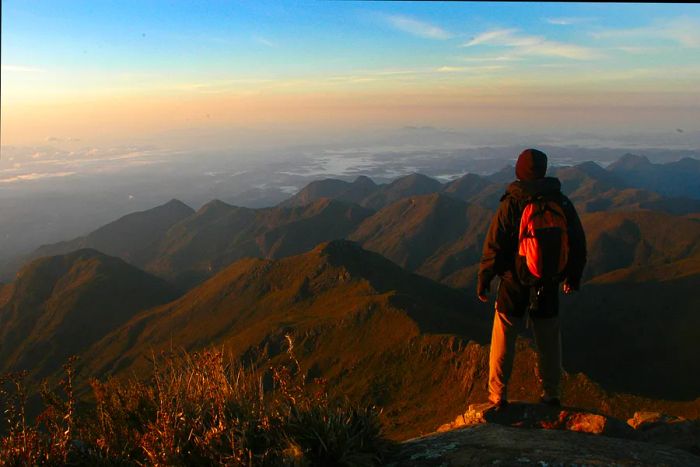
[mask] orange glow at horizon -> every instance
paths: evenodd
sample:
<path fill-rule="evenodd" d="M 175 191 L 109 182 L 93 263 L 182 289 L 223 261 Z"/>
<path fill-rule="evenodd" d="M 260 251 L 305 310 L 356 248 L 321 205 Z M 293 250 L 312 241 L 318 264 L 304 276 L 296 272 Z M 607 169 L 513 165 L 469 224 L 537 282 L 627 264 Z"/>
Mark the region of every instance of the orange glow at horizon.
<path fill-rule="evenodd" d="M 686 93 L 598 92 L 563 93 L 541 88 L 512 88 L 498 94 L 489 88 L 464 88 L 460 89 L 410 90 L 389 91 L 273 92 L 240 93 L 224 92 L 209 94 L 184 91 L 148 94 L 144 92 L 58 98 L 44 101 L 12 102 L 2 106 L 2 144 L 36 144 L 51 136 L 98 142 L 109 142 L 190 128 L 224 128 L 228 126 L 273 130 L 278 129 L 304 129 L 308 132 L 342 129 L 348 127 L 387 128 L 408 125 L 433 125 L 449 127 L 501 130 L 558 129 L 604 127 L 608 125 L 650 127 L 672 117 L 675 126 L 692 123 L 699 107 L 688 103 Z"/>

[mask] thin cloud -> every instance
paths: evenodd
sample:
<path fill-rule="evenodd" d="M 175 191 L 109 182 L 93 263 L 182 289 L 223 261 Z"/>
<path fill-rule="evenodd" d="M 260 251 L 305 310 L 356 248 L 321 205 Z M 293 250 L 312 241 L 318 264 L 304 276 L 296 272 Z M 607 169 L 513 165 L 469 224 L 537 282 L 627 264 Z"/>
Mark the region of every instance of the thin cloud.
<path fill-rule="evenodd" d="M 45 173 L 34 173 L 24 174 L 6 178 L 0 179 L 0 183 L 9 183 L 25 181 L 30 181 L 43 179 L 48 178 L 65 177 L 77 174 L 75 172 L 71 172 L 65 171 L 67 172 Z"/>
<path fill-rule="evenodd" d="M 372 74 L 379 76 L 388 76 L 407 75 L 414 74 L 419 71 L 412 69 L 405 69 L 403 70 L 391 70 L 375 71 L 371 71 Z"/>
<path fill-rule="evenodd" d="M 680 17 L 670 20 L 668 20 L 646 27 L 619 29 L 611 29 L 593 32 L 591 36 L 596 39 L 643 39 L 670 40 L 686 47 L 695 48 L 700 47 L 700 18 L 684 17 Z"/>
<path fill-rule="evenodd" d="M 267 47 L 273 48 L 277 47 L 277 43 L 265 37 L 258 35 L 253 35 L 253 40 Z"/>
<path fill-rule="evenodd" d="M 509 55 L 500 55 L 498 56 L 489 56 L 467 57 L 460 57 L 458 60 L 468 62 L 498 62 L 517 61 L 522 60 L 522 58 Z"/>
<path fill-rule="evenodd" d="M 17 73 L 45 73 L 45 70 L 35 67 L 20 65 L 2 65 L 1 67 L 2 71 Z"/>
<path fill-rule="evenodd" d="M 443 66 L 436 69 L 435 71 L 442 73 L 452 73 L 473 72 L 494 71 L 509 68 L 505 65 L 485 65 L 483 66 Z"/>
<path fill-rule="evenodd" d="M 544 18 L 544 21 L 549 24 L 556 25 L 562 25 L 564 26 L 580 24 L 590 22 L 594 19 L 593 18 L 587 17 L 557 17 L 553 18 Z"/>
<path fill-rule="evenodd" d="M 497 29 L 480 34 L 462 45 L 464 47 L 472 47 L 478 45 L 483 45 L 507 47 L 512 48 L 514 53 L 520 55 L 535 55 L 565 58 L 579 60 L 588 60 L 597 58 L 601 55 L 591 48 L 548 40 L 542 36 L 537 36 L 521 34 L 515 29 Z"/>
<path fill-rule="evenodd" d="M 425 38 L 443 40 L 451 38 L 452 34 L 440 27 L 432 24 L 409 17 L 401 15 L 391 15 L 386 18 L 387 22 L 394 28 L 412 35 Z"/>
<path fill-rule="evenodd" d="M 668 49 L 667 48 L 659 47 L 630 46 L 620 46 L 618 47 L 613 47 L 612 49 L 624 52 L 630 54 L 639 55 L 653 53 L 657 53 Z"/>
<path fill-rule="evenodd" d="M 68 137 L 64 138 L 62 137 L 54 136 L 50 136 L 46 138 L 46 141 L 51 143 L 52 142 L 56 143 L 61 142 L 67 142 L 71 143 L 76 142 L 80 142 L 80 138 Z"/>
<path fill-rule="evenodd" d="M 464 47 L 469 47 L 481 44 L 487 44 L 491 43 L 498 42 L 506 38 L 512 37 L 513 33 L 517 31 L 516 29 L 497 29 L 480 34 L 472 39 L 468 42 L 461 45 Z"/>

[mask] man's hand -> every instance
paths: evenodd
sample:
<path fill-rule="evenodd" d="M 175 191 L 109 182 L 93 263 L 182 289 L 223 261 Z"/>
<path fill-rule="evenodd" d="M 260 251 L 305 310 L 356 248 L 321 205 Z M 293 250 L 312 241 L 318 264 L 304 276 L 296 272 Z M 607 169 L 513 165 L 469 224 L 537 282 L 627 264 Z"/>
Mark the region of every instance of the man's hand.
<path fill-rule="evenodd" d="M 488 298 L 487 293 L 489 292 L 489 288 L 485 287 L 479 286 L 477 290 L 477 295 L 479 300 L 484 303 L 488 302 Z"/>
<path fill-rule="evenodd" d="M 487 281 L 483 281 L 482 282 L 481 277 L 477 285 L 477 296 L 480 301 L 484 303 L 488 302 L 488 298 L 487 293 L 489 292 L 490 286 L 490 281 L 486 282 Z"/>
<path fill-rule="evenodd" d="M 562 290 L 564 294 L 568 295 L 571 294 L 574 290 L 568 282 L 564 282 L 562 286 Z"/>

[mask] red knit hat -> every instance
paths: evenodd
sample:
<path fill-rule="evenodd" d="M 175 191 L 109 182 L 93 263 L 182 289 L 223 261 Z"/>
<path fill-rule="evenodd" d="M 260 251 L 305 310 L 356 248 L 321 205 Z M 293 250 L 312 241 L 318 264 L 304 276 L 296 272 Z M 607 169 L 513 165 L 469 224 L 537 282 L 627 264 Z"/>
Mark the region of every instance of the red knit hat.
<path fill-rule="evenodd" d="M 536 149 L 525 149 L 519 156 L 517 161 L 515 170 L 516 176 L 519 180 L 529 181 L 545 177 L 547 166 L 547 158 L 546 154 Z"/>

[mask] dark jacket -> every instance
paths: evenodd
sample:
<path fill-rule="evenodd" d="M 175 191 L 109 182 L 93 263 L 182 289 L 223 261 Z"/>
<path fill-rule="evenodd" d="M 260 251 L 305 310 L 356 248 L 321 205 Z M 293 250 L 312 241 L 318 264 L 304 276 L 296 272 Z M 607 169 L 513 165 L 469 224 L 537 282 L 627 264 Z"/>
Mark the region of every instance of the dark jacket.
<path fill-rule="evenodd" d="M 520 219 L 524 207 L 533 196 L 542 195 L 556 199 L 561 205 L 567 219 L 569 243 L 569 259 L 564 274 L 564 280 L 576 291 L 579 287 L 587 256 L 585 235 L 580 220 L 572 203 L 561 191 L 561 184 L 557 178 L 546 177 L 531 181 L 516 181 L 510 184 L 502 198 L 497 212 L 494 216 L 484 242 L 482 256 L 478 278 L 478 292 L 487 291 L 493 278 L 499 275 L 502 279 L 501 289 L 505 286 L 506 290 L 498 292 L 497 307 L 501 304 L 502 311 L 519 315 L 525 306 L 520 298 L 513 296 L 526 294 L 528 288 L 519 283 L 515 273 L 515 260 L 518 248 L 518 238 Z M 549 314 L 556 314 L 556 310 L 550 310 Z"/>

